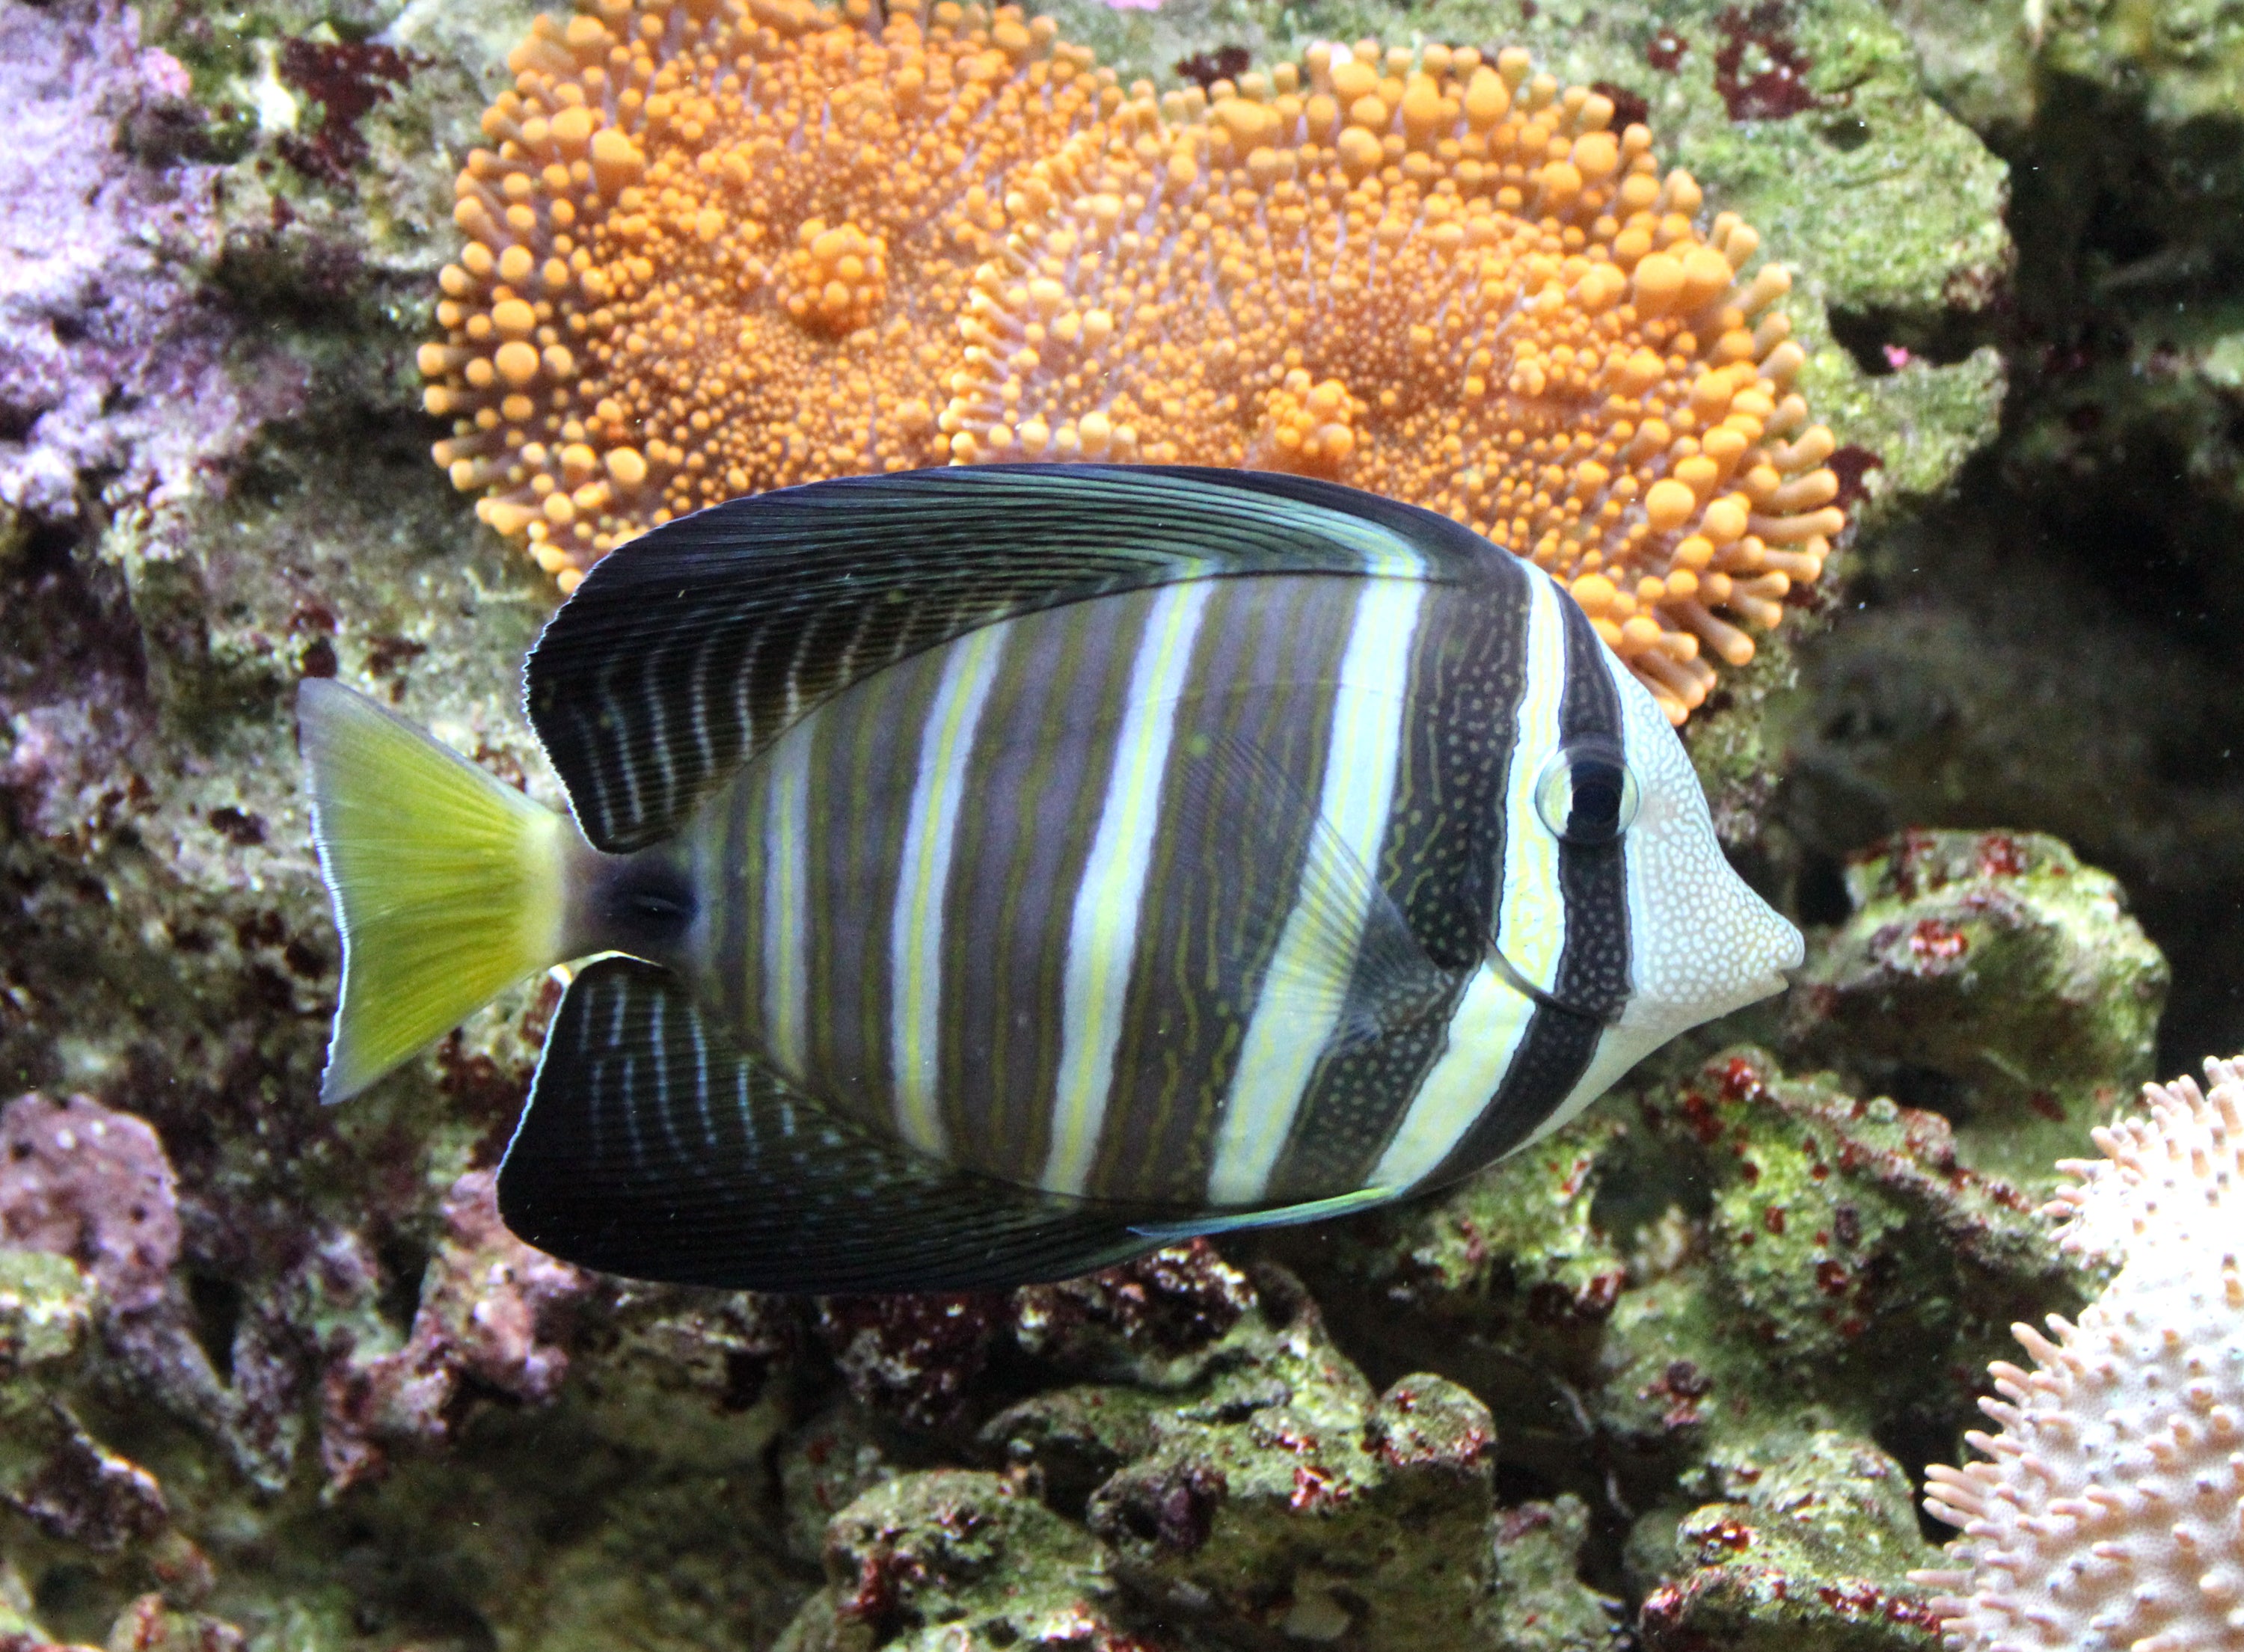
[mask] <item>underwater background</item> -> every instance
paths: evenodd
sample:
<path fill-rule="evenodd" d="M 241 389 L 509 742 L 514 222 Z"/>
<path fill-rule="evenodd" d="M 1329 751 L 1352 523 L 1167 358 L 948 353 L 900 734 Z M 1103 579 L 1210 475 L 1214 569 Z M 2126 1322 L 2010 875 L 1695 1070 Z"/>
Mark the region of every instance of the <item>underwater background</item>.
<path fill-rule="evenodd" d="M 0 0 L 0 1647 L 1031 1649 L 1905 1649 L 1941 1643 L 1940 1524 L 1916 1509 L 1927 1465 L 1957 1462 L 2012 1323 L 2082 1311 L 2113 1263 L 2059 1249 L 2039 1208 L 2139 1088 L 2244 1044 L 2244 6 L 2234 0 L 1512 0 L 1051 8 L 1063 38 L 1164 88 L 1214 82 L 1324 39 L 1524 46 L 1563 82 L 1596 86 L 1795 272 L 1788 311 L 1852 523 L 1829 567 L 1685 729 L 1732 859 L 1811 936 L 1800 985 L 1659 1054 L 1575 1124 L 1442 1197 L 1334 1225 L 1179 1245 L 1100 1277 L 1004 1293 L 798 1301 L 618 1282 L 537 1255 L 499 1225 L 490 1189 L 558 988 L 525 988 L 347 1107 L 316 1104 L 338 954 L 311 846 L 290 706 L 306 676 L 360 686 L 549 802 L 558 797 L 520 711 L 519 664 L 558 593 L 446 480 L 417 363 L 454 257 L 453 183 L 536 8 L 489 0 L 216 5 Z"/>

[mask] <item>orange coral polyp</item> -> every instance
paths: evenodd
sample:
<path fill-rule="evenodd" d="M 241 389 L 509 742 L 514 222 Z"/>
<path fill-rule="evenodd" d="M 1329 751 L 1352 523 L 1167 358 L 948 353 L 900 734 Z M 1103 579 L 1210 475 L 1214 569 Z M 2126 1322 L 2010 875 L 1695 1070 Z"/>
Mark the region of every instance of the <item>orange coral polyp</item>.
<path fill-rule="evenodd" d="M 1030 170 L 1025 213 L 989 274 L 943 421 L 959 460 L 1021 456 L 995 435 L 1033 423 L 1071 456 L 1306 469 L 1442 511 L 1556 573 L 1676 722 L 1703 702 L 1717 678 L 1708 657 L 1742 665 L 1796 583 L 1814 580 L 1840 527 L 1830 440 L 1789 386 L 1804 356 L 1768 308 L 1790 287 L 1781 269 L 1740 276 L 1760 239 L 1731 213 L 1695 227 L 1701 192 L 1685 172 L 1659 173 L 1642 126 L 1612 133 L 1609 100 L 1530 73 L 1525 54 L 1430 49 L 1416 59 L 1368 44 L 1312 48 L 1300 69 L 1169 95 L 1132 125 L 1087 132 Z M 1065 323 L 1094 307 L 1108 322 L 1098 340 Z M 1032 280 L 1041 293 L 1033 319 L 1020 300 Z M 1308 399 L 1320 392 L 1338 416 L 1321 418 Z M 1023 354 L 1032 319 L 1045 335 Z"/>
<path fill-rule="evenodd" d="M 1676 722 L 1706 700 L 1720 663 L 1744 664 L 1797 586 L 1816 579 L 1842 523 L 1830 436 L 1790 387 L 1805 358 L 1777 304 L 1791 283 L 1734 213 L 1700 225 L 1702 192 L 1686 172 L 1659 171 L 1643 126 L 1614 132 L 1609 99 L 1531 73 L 1524 51 L 1316 45 L 1301 61 L 1159 96 L 1144 82 L 1125 91 L 1044 20 L 945 3 L 869 30 L 868 0 L 828 12 L 801 0 L 584 0 L 576 17 L 538 20 L 457 184 L 463 254 L 440 274 L 442 341 L 420 354 L 429 410 L 455 421 L 436 455 L 499 532 L 521 535 L 567 589 L 598 556 L 659 521 L 728 496 L 833 475 L 952 461 L 1091 459 L 1278 468 L 1333 478 L 1443 512 L 1557 575 Z"/>
<path fill-rule="evenodd" d="M 929 398 L 942 392 L 936 368 L 976 268 L 998 247 L 1005 179 L 1119 98 L 1085 52 L 1057 44 L 1052 25 L 946 3 L 869 32 L 863 0 L 835 11 L 791 0 L 596 1 L 564 24 L 544 17 L 509 59 L 517 81 L 483 118 L 491 147 L 472 154 L 458 179 L 456 219 L 468 244 L 440 278 L 444 341 L 421 353 L 429 410 L 456 421 L 436 456 L 499 532 L 521 535 L 567 590 L 599 556 L 657 522 L 736 495 L 846 472 L 940 462 Z"/>

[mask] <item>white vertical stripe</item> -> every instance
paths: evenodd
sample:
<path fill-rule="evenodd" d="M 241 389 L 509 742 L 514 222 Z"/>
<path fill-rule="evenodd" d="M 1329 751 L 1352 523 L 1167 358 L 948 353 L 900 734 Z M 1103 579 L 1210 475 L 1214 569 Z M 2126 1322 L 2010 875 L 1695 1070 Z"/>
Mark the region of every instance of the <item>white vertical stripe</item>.
<path fill-rule="evenodd" d="M 664 688 L 655 679 L 665 661 L 665 644 L 659 644 L 648 649 L 642 662 L 639 698 L 648 710 L 648 728 L 642 751 L 651 754 L 660 768 L 662 786 L 660 811 L 666 817 L 677 808 L 679 788 L 674 759 L 671 749 Z M 646 823 L 640 819 L 633 824 L 642 826 Z"/>
<path fill-rule="evenodd" d="M 764 1048 L 784 1072 L 800 1076 L 808 1057 L 808 1002 L 805 949 L 808 944 L 808 864 L 812 727 L 801 724 L 783 735 L 772 752 L 761 850 L 764 876 L 761 945 Z"/>
<path fill-rule="evenodd" d="M 1109 1095 L 1153 836 L 1160 813 L 1161 785 L 1192 650 L 1207 597 L 1209 581 L 1163 587 L 1154 597 L 1133 665 L 1126 706 L 1098 823 L 1073 907 L 1065 968 L 1062 1048 L 1053 1109 L 1051 1143 L 1040 1185 L 1055 1191 L 1081 1193 L 1094 1160 Z"/>
<path fill-rule="evenodd" d="M 990 625 L 970 634 L 950 649 L 923 729 L 917 770 L 908 813 L 892 918 L 889 956 L 891 1055 L 897 1129 L 905 1141 L 929 1154 L 942 1154 L 948 1145 L 936 1097 L 940 1036 L 942 919 L 952 860 L 957 814 L 976 732 L 997 671 L 1004 627 Z"/>
<path fill-rule="evenodd" d="M 696 1102 L 704 1149 L 714 1150 L 716 1141 L 710 1109 L 709 1070 L 707 1046 L 700 1016 L 697 1014 L 689 1023 L 693 1042 L 696 1075 Z"/>
<path fill-rule="evenodd" d="M 1530 983 L 1546 991 L 1554 989 L 1566 931 L 1566 914 L 1558 886 L 1559 841 L 1538 815 L 1533 796 L 1537 780 L 1560 742 L 1560 714 L 1566 675 L 1566 642 L 1561 597 L 1547 576 L 1531 577 L 1526 685 L 1517 723 L 1506 800 L 1504 875 L 1494 937 L 1506 961 Z"/>
<path fill-rule="evenodd" d="M 1548 578 L 1536 572 L 1530 580 L 1525 681 L 1516 722 L 1504 807 L 1504 855 L 1495 939 L 1506 961 L 1527 981 L 1546 988 L 1554 982 L 1566 918 L 1557 880 L 1558 842 L 1537 815 L 1532 794 L 1536 779 L 1558 743 L 1565 665 L 1565 627 L 1558 594 Z M 1369 1180 L 1375 1185 L 1407 1189 L 1436 1170 L 1496 1096 L 1525 1035 L 1537 1006 L 1484 964 L 1470 981 L 1450 1018 L 1442 1054 L 1426 1075 Z"/>
<path fill-rule="evenodd" d="M 1386 833 L 1406 721 L 1410 655 L 1426 588 L 1416 580 L 1374 577 L 1362 585 L 1331 712 L 1328 753 L 1318 805 L 1326 826 L 1366 868 L 1376 867 Z M 1252 1015 L 1219 1128 L 1207 1195 L 1215 1206 L 1249 1204 L 1260 1200 L 1345 1000 L 1345 982 L 1326 1007 L 1290 1001 L 1281 982 L 1301 979 L 1312 951 L 1330 944 L 1315 934 L 1331 918 L 1310 916 L 1311 905 L 1296 896 Z M 1359 934 L 1365 914 L 1349 916 Z"/>
<path fill-rule="evenodd" d="M 1371 1185 L 1403 1190 L 1431 1173 L 1489 1105 L 1526 1032 L 1538 1005 L 1510 986 L 1494 968 L 1484 964 L 1476 971 L 1450 1017 L 1443 1053 L 1423 1079 L 1396 1133 L 1369 1179 Z"/>
<path fill-rule="evenodd" d="M 713 629 L 695 651 L 693 664 L 689 678 L 689 701 L 698 754 L 701 761 L 701 779 L 706 784 L 714 776 L 717 768 L 713 742 L 708 726 L 708 700 L 706 674 L 711 651 L 723 634 Z"/>

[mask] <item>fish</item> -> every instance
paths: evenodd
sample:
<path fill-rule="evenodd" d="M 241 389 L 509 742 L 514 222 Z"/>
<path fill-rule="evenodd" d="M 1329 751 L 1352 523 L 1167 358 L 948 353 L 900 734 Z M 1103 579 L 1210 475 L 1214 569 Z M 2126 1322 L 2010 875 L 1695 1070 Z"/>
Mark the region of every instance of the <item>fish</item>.
<path fill-rule="evenodd" d="M 529 1244 L 586 1267 L 639 1278 L 800 1294 L 998 1288 L 1083 1274 L 1186 1237 L 1342 1216 L 1450 1185 L 1565 1123 L 1659 1043 L 1783 987 L 1802 940 L 1724 860 L 1693 765 L 1666 718 L 1558 583 L 1532 564 L 1437 514 L 1293 475 L 1180 468 L 1024 464 L 855 475 L 736 499 L 659 525 L 599 563 L 550 621 L 524 663 L 526 712 L 569 803 L 566 814 L 532 801 L 375 701 L 330 679 L 306 679 L 296 699 L 315 840 L 344 954 L 322 1099 L 353 1096 L 515 983 L 574 961 L 496 1184 L 502 1219 Z"/>

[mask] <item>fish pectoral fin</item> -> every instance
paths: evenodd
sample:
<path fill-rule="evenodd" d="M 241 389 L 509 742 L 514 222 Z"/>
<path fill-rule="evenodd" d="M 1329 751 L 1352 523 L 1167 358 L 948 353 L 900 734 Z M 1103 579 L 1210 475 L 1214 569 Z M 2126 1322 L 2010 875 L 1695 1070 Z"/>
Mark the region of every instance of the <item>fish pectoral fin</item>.
<path fill-rule="evenodd" d="M 1139 1223 L 1131 1228 L 1133 1234 L 1166 1244 L 1191 1238 L 1254 1229 L 1295 1225 L 1348 1216 L 1390 1202 L 1402 1194 L 1402 1188 L 1375 1186 L 1341 1195 L 1281 1207 L 1234 1213 L 1215 1212 L 1200 1217 L 1168 1222 Z"/>
<path fill-rule="evenodd" d="M 1233 893 L 1240 934 L 1279 937 L 1257 976 L 1243 972 L 1219 986 L 1245 1019 L 1259 1008 L 1278 1010 L 1312 1033 L 1322 1028 L 1324 1053 L 1334 1056 L 1371 1046 L 1396 1028 L 1415 1023 L 1445 1002 L 1465 976 L 1436 963 L 1413 934 L 1400 907 L 1341 830 L 1277 758 L 1247 738 L 1212 738 L 1182 755 L 1179 826 L 1187 840 L 1217 846 L 1228 840 L 1270 842 L 1303 836 L 1301 873 L 1295 883 L 1245 878 Z"/>
<path fill-rule="evenodd" d="M 642 847 L 670 834 L 709 791 L 820 702 L 884 668 L 993 623 L 1097 597 L 1204 578 L 1279 573 L 1361 577 L 1408 568 L 1421 580 L 1450 582 L 1485 577 L 1490 548 L 1447 518 L 1335 485 L 1274 473 L 1041 464 L 956 468 L 838 478 L 728 501 L 656 527 L 595 567 L 545 630 L 526 665 L 526 707 L 590 841 L 611 853 Z"/>
<path fill-rule="evenodd" d="M 510 1229 L 531 1245 L 589 1268 L 643 1279 L 787 1293 L 866 1293 L 1001 1287 L 1075 1276 L 1139 1255 L 1162 1242 L 1133 1231 L 1132 1220 L 1160 1213 L 1051 1196 L 946 1166 L 838 1116 L 733 1046 L 670 971 L 613 955 L 580 971 L 558 1008 L 528 1103 L 498 1174 L 498 1209 Z"/>

